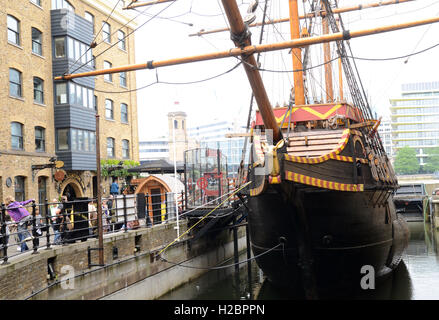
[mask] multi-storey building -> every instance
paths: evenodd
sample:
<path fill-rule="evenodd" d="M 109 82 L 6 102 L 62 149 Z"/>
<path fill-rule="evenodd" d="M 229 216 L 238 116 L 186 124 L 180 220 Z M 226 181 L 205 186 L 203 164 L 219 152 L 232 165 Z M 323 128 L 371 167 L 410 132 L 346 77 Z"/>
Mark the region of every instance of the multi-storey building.
<path fill-rule="evenodd" d="M 391 104 L 391 118 L 393 146 L 396 154 L 398 149 L 405 146 L 409 146 L 416 149 L 418 158 L 421 166 L 425 164 L 429 149 L 439 146 L 439 82 L 423 82 L 402 84 L 401 97 L 390 100 Z"/>
<path fill-rule="evenodd" d="M 136 86 L 134 72 L 82 78 L 68 81 L 53 81 L 54 76 L 134 63 L 134 36 L 127 37 L 136 26 L 119 5 L 110 16 L 115 0 L 23 0 L 4 2 L 1 8 L 0 29 L 0 56 L 1 78 L 0 111 L 2 115 L 0 122 L 0 201 L 10 194 L 18 200 L 33 198 L 40 202 L 68 193 L 72 197 L 92 197 L 96 190 L 96 113 L 100 115 L 100 153 L 102 158 L 138 160 L 137 96 L 133 90 Z M 61 168 L 53 168 L 54 160 L 61 160 L 65 165 Z M 95 41 L 96 46 L 89 47 Z"/>
<path fill-rule="evenodd" d="M 169 160 L 169 138 L 165 136 L 160 136 L 162 137 L 153 138 L 149 140 L 141 141 L 139 143 L 139 155 L 140 161 L 153 160 L 164 159 Z"/>
<path fill-rule="evenodd" d="M 384 148 L 390 160 L 393 158 L 393 150 L 392 143 L 393 145 L 392 138 L 392 128 L 390 118 L 383 118 L 379 127 L 378 128 L 379 135 L 381 139 Z"/>
<path fill-rule="evenodd" d="M 220 120 L 194 127 L 188 128 L 188 134 L 190 138 L 196 140 L 200 145 L 200 147 L 209 148 L 220 149 L 223 154 L 227 157 L 228 169 L 229 177 L 236 177 L 242 158 L 242 152 L 245 140 L 244 138 L 226 138 L 226 133 L 237 133 L 243 131 L 236 123 L 229 121 L 223 121 Z M 245 157 L 243 162 L 247 162 L 247 157 Z M 249 147 L 247 147 L 248 152 Z"/>

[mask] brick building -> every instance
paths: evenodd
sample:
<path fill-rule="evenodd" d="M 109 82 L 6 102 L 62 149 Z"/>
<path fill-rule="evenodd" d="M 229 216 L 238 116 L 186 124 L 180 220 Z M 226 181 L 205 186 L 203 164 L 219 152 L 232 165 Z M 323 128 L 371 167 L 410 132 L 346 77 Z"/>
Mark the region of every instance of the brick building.
<path fill-rule="evenodd" d="M 139 160 L 138 146 L 137 103 L 135 91 L 119 92 L 136 88 L 135 72 L 74 79 L 74 81 L 54 81 L 53 76 L 134 63 L 134 35 L 126 37 L 136 26 L 128 12 L 119 5 L 107 20 L 117 0 L 24 0 L 4 2 L 0 9 L 0 85 L 3 89 L 0 93 L 0 201 L 4 202 L 5 197 L 9 195 L 15 196 L 17 200 L 33 198 L 38 202 L 68 193 L 73 197 L 92 197 L 96 190 L 96 110 L 100 116 L 100 153 L 102 159 Z M 56 159 L 64 162 L 64 166 L 58 169 L 50 167 L 41 169 L 41 165 L 52 165 Z M 94 49 L 89 48 L 94 38 L 97 45 Z"/>

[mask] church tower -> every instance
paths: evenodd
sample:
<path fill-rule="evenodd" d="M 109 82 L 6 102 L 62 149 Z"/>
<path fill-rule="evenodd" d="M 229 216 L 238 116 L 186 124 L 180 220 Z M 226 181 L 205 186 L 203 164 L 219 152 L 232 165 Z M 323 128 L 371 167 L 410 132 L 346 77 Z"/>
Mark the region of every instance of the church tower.
<path fill-rule="evenodd" d="M 184 152 L 188 147 L 188 143 L 186 123 L 186 113 L 181 111 L 174 112 L 169 112 L 168 115 L 169 141 L 169 157 L 172 162 L 174 159 L 174 136 L 175 138 L 175 155 L 176 161 L 184 162 Z"/>

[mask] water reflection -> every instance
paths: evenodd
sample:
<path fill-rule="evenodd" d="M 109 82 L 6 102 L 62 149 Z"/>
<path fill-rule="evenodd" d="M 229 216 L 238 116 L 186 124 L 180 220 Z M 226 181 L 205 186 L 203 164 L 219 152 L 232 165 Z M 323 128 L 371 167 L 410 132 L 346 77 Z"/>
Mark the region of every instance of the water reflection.
<path fill-rule="evenodd" d="M 377 283 L 374 290 L 360 290 L 353 293 L 333 292 L 325 296 L 321 296 L 321 299 L 400 300 L 439 299 L 439 258 L 438 254 L 439 242 L 439 232 L 430 225 L 422 222 L 410 222 L 409 226 L 411 233 L 409 245 L 404 254 L 403 259 L 397 269 L 387 278 Z M 303 299 L 300 293 L 290 290 L 282 290 L 273 286 L 270 282 L 265 279 L 261 271 L 253 261 L 249 270 L 246 264 L 241 265 L 238 274 L 233 268 L 217 271 L 212 271 L 201 277 L 162 297 L 162 299 L 180 299 L 184 300 L 191 299 L 216 300 L 228 299 L 241 300 L 280 300 Z M 240 261 L 246 259 L 245 253 L 240 256 Z"/>

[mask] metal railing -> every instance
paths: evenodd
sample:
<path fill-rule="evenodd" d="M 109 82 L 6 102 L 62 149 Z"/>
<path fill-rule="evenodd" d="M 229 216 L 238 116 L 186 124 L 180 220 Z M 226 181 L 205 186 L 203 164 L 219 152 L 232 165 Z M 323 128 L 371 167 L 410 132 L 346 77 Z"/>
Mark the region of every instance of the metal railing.
<path fill-rule="evenodd" d="M 0 260 L 3 259 L 3 264 L 7 264 L 9 259 L 29 251 L 35 254 L 42 248 L 50 249 L 54 245 L 65 245 L 98 237 L 98 231 L 96 199 L 90 198 L 81 198 L 75 201 L 59 202 L 46 202 L 37 204 L 34 200 L 23 207 L 30 214 L 15 222 L 10 215 L 8 208 L 5 204 L 1 204 L 0 221 Z M 172 193 L 160 194 L 132 195 L 118 195 L 114 197 L 102 198 L 102 228 L 103 234 L 122 232 L 127 232 L 132 229 L 153 227 L 165 223 L 176 220 L 176 210 L 182 213 L 185 208 L 184 192 L 176 194 Z M 176 205 L 175 196 L 177 196 L 177 209 Z"/>

